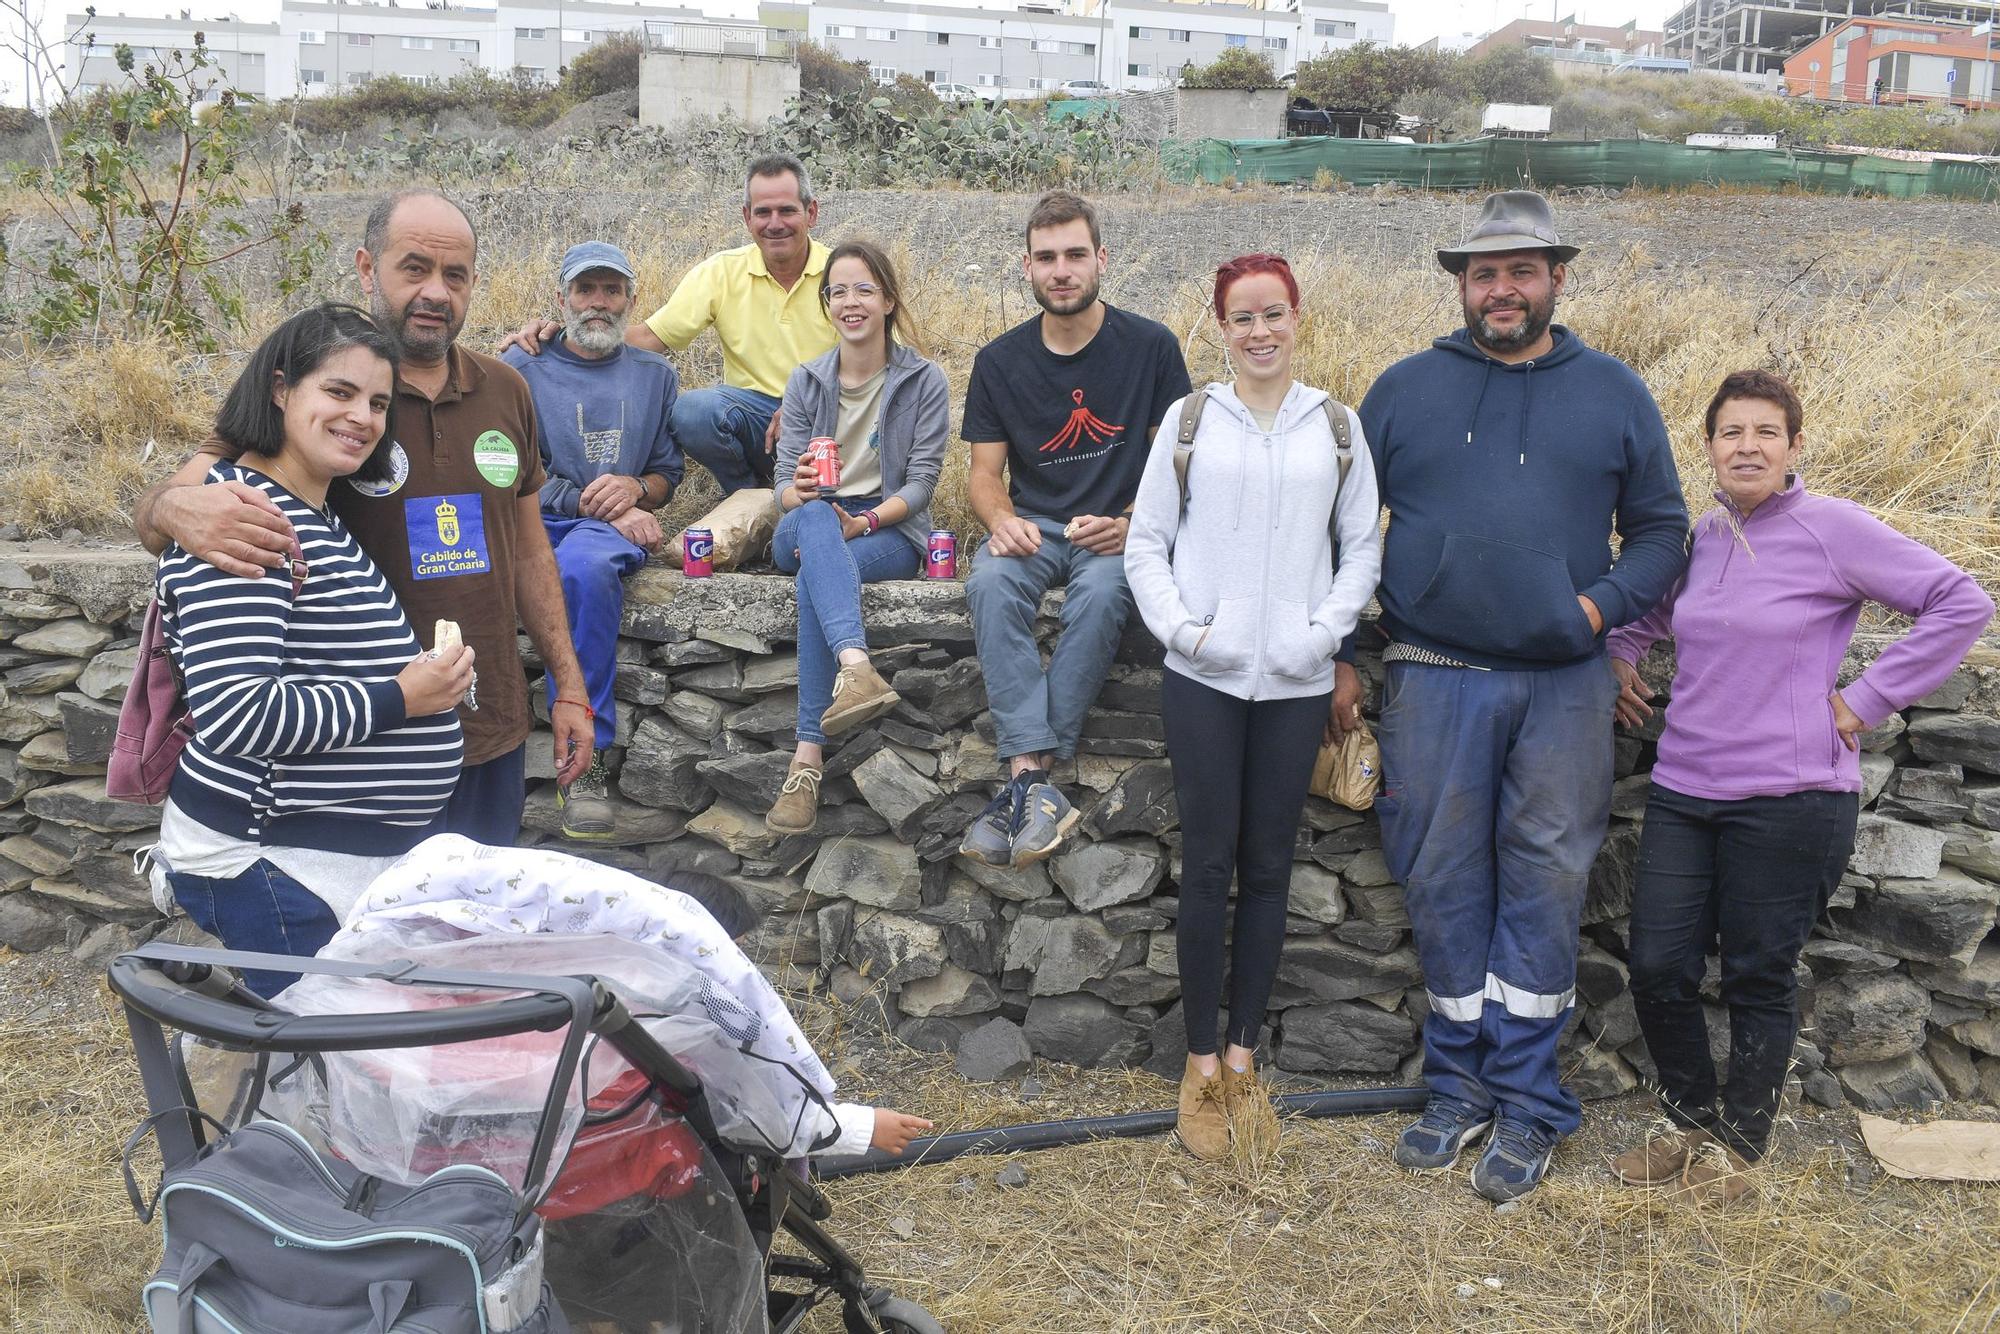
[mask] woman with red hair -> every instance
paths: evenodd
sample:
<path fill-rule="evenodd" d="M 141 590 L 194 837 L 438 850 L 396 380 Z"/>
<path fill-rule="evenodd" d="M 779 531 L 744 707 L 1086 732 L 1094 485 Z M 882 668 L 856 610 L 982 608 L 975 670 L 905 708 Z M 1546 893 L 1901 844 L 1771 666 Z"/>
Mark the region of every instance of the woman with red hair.
<path fill-rule="evenodd" d="M 1335 654 L 1373 593 L 1381 563 L 1376 480 L 1359 420 L 1351 410 L 1291 377 L 1301 293 L 1288 263 L 1278 255 L 1252 254 L 1225 263 L 1215 275 L 1214 309 L 1236 379 L 1209 385 L 1167 410 L 1139 487 L 1125 555 L 1128 582 L 1147 627 L 1166 648 L 1162 709 L 1184 840 L 1177 943 L 1189 1054 L 1180 1094 L 1178 1133 L 1191 1153 L 1210 1160 L 1227 1155 L 1232 1139 L 1254 1155 L 1275 1148 L 1276 1120 L 1253 1063 L 1283 941 L 1295 836 L 1321 735 L 1343 731 L 1354 719 L 1334 716 Z M 1239 885 L 1229 962 L 1228 1032 L 1219 1034 L 1228 897 L 1232 879 Z M 1187 412 L 1195 412 L 1192 441 L 1180 444 Z M 1175 455 L 1189 449 L 1183 477 Z"/>

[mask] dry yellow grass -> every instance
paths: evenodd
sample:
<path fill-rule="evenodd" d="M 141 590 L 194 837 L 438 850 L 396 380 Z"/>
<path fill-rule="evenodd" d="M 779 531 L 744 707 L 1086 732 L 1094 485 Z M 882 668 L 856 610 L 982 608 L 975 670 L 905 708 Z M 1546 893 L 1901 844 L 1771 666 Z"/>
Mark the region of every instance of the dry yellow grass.
<path fill-rule="evenodd" d="M 1599 1165 L 1646 1123 L 1637 1099 L 1593 1106 L 1544 1189 L 1507 1215 L 1475 1199 L 1462 1178 L 1412 1178 L 1388 1162 L 1398 1118 L 1286 1123 L 1276 1161 L 1247 1172 L 1196 1163 L 1164 1140 L 1122 1141 L 1019 1156 L 1028 1185 L 1003 1189 L 994 1178 L 1007 1159 L 980 1158 L 831 1183 L 836 1232 L 882 1281 L 968 1334 L 1123 1334 L 1127 1331 L 1574 1330 L 1690 1334 L 1818 1330 L 1979 1331 L 2000 1322 L 1992 1243 L 2000 1233 L 2000 1189 L 1906 1182 L 1875 1175 L 1846 1115 L 1815 1113 L 1783 1126 L 1780 1153 L 1761 1174 L 1762 1201 L 1728 1213 L 1683 1209 L 1661 1195 L 1615 1186 Z M 0 1330 L 134 1334 L 137 1289 L 157 1257 L 157 1233 L 134 1222 L 117 1177 L 117 1149 L 144 1111 L 128 1047 L 109 1009 L 58 1025 L 0 1027 L 0 1320 Z M 823 1005 L 800 998 L 807 1025 L 852 1097 L 890 1102 L 938 1119 L 941 1130 L 1167 1106 L 1172 1086 L 1144 1074 L 1036 1066 L 1042 1093 L 1023 1103 L 1014 1085 L 967 1086 L 943 1059 L 870 1040 L 847 1042 Z"/>

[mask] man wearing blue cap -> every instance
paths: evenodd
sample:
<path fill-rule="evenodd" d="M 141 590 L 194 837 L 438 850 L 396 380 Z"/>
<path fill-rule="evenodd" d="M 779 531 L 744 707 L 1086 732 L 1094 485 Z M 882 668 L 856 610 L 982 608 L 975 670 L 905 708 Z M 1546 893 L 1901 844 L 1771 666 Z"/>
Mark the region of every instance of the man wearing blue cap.
<path fill-rule="evenodd" d="M 538 418 L 540 451 L 548 478 L 539 492 L 544 525 L 555 554 L 573 641 L 595 718 L 597 760 L 581 777 L 559 789 L 563 834 L 572 839 L 603 841 L 616 837 L 602 756 L 614 740 L 615 649 L 622 613 L 623 578 L 639 569 L 663 538 L 654 510 L 667 502 L 683 475 L 683 460 L 670 426 L 678 391 L 677 374 L 664 356 L 625 344 L 635 276 L 627 256 L 606 241 L 589 241 L 570 248 L 558 274 L 562 329 L 536 357 L 510 347 L 501 358 L 520 372 L 530 386 Z"/>

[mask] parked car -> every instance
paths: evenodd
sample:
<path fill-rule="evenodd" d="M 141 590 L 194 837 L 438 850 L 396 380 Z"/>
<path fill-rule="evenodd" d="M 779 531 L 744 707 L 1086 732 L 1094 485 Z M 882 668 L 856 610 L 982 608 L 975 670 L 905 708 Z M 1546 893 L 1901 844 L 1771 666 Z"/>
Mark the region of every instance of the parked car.
<path fill-rule="evenodd" d="M 1070 97 L 1083 98 L 1099 98 L 1111 96 L 1112 90 L 1108 85 L 1100 81 L 1087 79 L 1065 81 L 1060 86 L 1060 92 Z"/>
<path fill-rule="evenodd" d="M 953 82 L 934 82 L 929 85 L 931 92 L 943 102 L 955 105 L 967 105 L 981 102 L 985 100 L 977 89 L 969 85 Z"/>

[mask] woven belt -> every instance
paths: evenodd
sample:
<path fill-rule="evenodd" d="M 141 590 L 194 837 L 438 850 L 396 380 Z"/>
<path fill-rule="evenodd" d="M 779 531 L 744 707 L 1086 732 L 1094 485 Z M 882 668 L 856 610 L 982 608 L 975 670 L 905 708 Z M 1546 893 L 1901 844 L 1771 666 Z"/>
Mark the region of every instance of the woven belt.
<path fill-rule="evenodd" d="M 1467 670 L 1488 671 L 1492 669 L 1460 661 L 1433 650 L 1414 645 L 1392 642 L 1383 651 L 1382 658 L 1384 662 L 1404 661 L 1427 665 Z"/>

